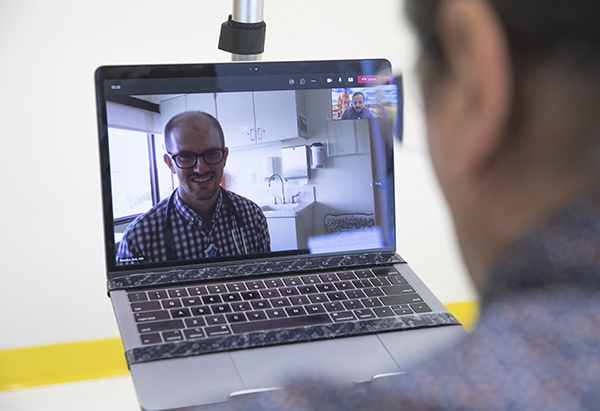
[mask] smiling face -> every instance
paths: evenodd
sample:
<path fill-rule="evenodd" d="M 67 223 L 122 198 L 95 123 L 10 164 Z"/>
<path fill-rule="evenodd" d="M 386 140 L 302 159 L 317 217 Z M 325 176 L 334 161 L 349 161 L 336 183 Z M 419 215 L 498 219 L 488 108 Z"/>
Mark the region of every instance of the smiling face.
<path fill-rule="evenodd" d="M 165 154 L 164 160 L 171 170 L 179 178 L 179 195 L 183 202 L 199 214 L 203 214 L 213 209 L 217 202 L 221 180 L 228 153 L 226 148 L 223 161 L 215 165 L 209 165 L 205 163 L 202 157 L 198 158 L 196 165 L 192 168 L 182 169 L 177 166 L 170 156 Z M 211 149 L 222 149 L 222 144 L 220 134 L 207 118 L 199 116 L 194 116 L 179 124 L 170 132 L 168 151 L 171 155 L 184 154 L 201 154 Z"/>

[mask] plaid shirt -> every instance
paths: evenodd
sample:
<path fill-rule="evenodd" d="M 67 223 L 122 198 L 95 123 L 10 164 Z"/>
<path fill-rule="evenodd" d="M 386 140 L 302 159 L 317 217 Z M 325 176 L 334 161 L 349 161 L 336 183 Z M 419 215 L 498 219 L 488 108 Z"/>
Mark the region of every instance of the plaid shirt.
<path fill-rule="evenodd" d="M 368 392 L 361 387 L 351 390 L 321 381 L 306 379 L 291 386 L 279 395 L 256 396 L 254 401 L 249 400 L 238 409 L 272 411 L 384 411 L 494 410 L 592 411 L 600 408 L 600 185 L 553 216 L 506 250 L 491 273 L 487 287 L 482 294 L 481 316 L 476 330 L 452 347 L 439 348 L 428 358 L 413 367 L 411 372 L 389 379 Z M 348 353 L 349 359 L 362 353 Z"/>
<path fill-rule="evenodd" d="M 253 201 L 221 188 L 212 221 L 212 228 L 208 231 L 202 227 L 202 220 L 192 209 L 182 202 L 177 192 L 173 193 L 173 206 L 169 207 L 169 198 L 165 199 L 129 225 L 117 249 L 116 265 L 163 262 L 171 260 L 187 260 L 246 254 L 265 253 L 270 252 L 270 239 L 266 219 L 261 209 Z M 171 255 L 167 246 L 168 240 L 166 217 L 168 213 L 168 228 L 172 234 Z"/>

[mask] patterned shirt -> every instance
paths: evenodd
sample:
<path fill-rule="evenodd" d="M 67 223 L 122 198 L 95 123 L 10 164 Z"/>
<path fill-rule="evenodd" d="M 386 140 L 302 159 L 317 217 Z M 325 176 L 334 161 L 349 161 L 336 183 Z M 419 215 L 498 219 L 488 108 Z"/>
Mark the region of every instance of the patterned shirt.
<path fill-rule="evenodd" d="M 163 262 L 171 260 L 186 260 L 246 254 L 265 253 L 270 252 L 270 239 L 266 219 L 260 207 L 250 200 L 232 192 L 221 189 L 213 216 L 210 232 L 202 227 L 202 219 L 189 207 L 181 201 L 177 191 L 132 222 L 126 230 L 117 250 L 116 265 Z"/>
<path fill-rule="evenodd" d="M 326 410 L 330 411 L 403 410 L 412 411 L 435 410 L 596 410 L 600 408 L 600 187 L 596 187 L 561 211 L 511 246 L 497 262 L 481 297 L 481 314 L 476 330 L 452 347 L 439 351 L 406 374 L 388 378 L 387 382 L 370 392 L 358 389 L 349 390 L 312 380 L 305 380 L 292 385 L 275 399 L 262 400 L 258 397 L 246 408 L 268 410 Z"/>

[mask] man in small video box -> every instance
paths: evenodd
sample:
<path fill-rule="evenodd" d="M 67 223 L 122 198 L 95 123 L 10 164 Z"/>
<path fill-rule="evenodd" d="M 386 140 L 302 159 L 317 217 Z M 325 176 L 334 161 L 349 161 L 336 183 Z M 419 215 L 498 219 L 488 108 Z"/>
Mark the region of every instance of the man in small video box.
<path fill-rule="evenodd" d="M 352 97 L 352 105 L 350 108 L 346 109 L 342 116 L 342 120 L 370 119 L 374 118 L 373 114 L 369 108 L 365 107 L 365 95 L 361 92 L 355 92 Z"/>

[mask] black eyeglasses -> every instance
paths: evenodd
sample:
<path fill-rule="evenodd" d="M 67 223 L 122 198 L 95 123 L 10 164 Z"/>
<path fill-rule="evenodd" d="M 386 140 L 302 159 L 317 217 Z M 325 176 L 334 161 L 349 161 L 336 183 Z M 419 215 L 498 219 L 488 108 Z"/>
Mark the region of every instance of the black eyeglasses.
<path fill-rule="evenodd" d="M 195 167 L 198 161 L 199 156 L 200 158 L 201 156 L 206 165 L 214 165 L 218 164 L 222 162 L 224 158 L 225 149 L 210 149 L 200 154 L 191 153 L 187 152 L 173 155 L 169 154 L 179 169 L 186 169 Z"/>

